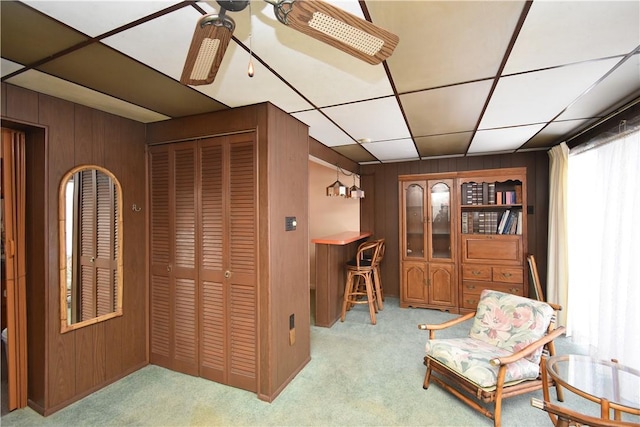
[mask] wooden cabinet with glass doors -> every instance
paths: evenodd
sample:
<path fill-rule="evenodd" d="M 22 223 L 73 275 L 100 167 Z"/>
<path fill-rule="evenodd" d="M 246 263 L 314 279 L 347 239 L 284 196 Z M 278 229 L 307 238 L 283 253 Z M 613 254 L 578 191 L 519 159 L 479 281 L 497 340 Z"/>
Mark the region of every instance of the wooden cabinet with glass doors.
<path fill-rule="evenodd" d="M 432 308 L 464 313 L 475 310 L 482 289 L 492 289 L 524 296 L 528 295 L 527 276 L 525 272 L 525 249 L 527 245 L 526 168 L 505 168 L 499 169 L 399 176 L 400 307 L 415 307 Z"/>
<path fill-rule="evenodd" d="M 440 179 L 436 178 L 425 180 L 405 180 L 400 177 L 400 219 L 401 285 L 400 290 L 401 296 L 400 307 L 412 307 L 435 308 L 457 312 L 457 277 L 455 265 L 455 257 L 454 222 L 451 209 L 454 195 L 453 179 Z"/>

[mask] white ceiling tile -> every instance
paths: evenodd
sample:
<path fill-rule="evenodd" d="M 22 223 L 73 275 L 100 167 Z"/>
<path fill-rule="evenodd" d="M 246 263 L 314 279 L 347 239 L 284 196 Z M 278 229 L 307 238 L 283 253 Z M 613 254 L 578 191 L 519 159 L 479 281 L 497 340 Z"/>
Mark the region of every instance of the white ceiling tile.
<path fill-rule="evenodd" d="M 176 1 L 130 1 L 126 2 L 118 1 L 39 1 L 26 0 L 24 3 L 90 36 L 94 37 L 151 14 L 177 3 Z"/>
<path fill-rule="evenodd" d="M 29 70 L 7 80 L 8 83 L 80 104 L 113 114 L 146 123 L 169 119 L 169 117 L 87 88 L 34 70 Z"/>
<path fill-rule="evenodd" d="M 492 81 L 483 81 L 412 93 L 400 96 L 401 102 L 409 123 L 412 133 L 416 137 L 474 130 L 491 87 Z"/>
<path fill-rule="evenodd" d="M 636 1 L 534 1 L 504 70 L 507 74 L 577 62 L 629 53 L 640 44 L 640 2 Z"/>
<path fill-rule="evenodd" d="M 0 71 L 1 77 L 3 77 L 10 74 L 23 68 L 23 66 L 14 62 L 10 61 L 6 59 L 2 58 L 0 64 Z"/>
<path fill-rule="evenodd" d="M 360 140 L 366 138 L 372 141 L 378 141 L 411 137 L 401 111 L 394 96 L 377 99 L 322 109 L 326 114 L 356 140 Z"/>
<path fill-rule="evenodd" d="M 375 142 L 363 144 L 361 145 L 378 159 L 383 162 L 415 159 L 418 153 L 413 142 L 410 138 L 405 139 L 390 141 Z"/>
<path fill-rule="evenodd" d="M 554 68 L 536 72 L 508 76 L 500 79 L 481 122 L 479 129 L 487 129 L 537 123 L 551 120 L 575 100 L 616 64 L 619 60 L 611 59 L 599 61 L 587 62 L 565 67 Z"/>
<path fill-rule="evenodd" d="M 332 147 L 353 144 L 356 142 L 337 127 L 321 113 L 315 110 L 310 110 L 291 114 L 296 118 L 309 126 L 309 135 L 325 145 Z"/>
<path fill-rule="evenodd" d="M 477 131 L 468 150 L 468 154 L 499 152 L 518 149 L 521 146 L 540 130 L 545 124 L 536 124 L 538 125 L 523 126 L 507 128 Z"/>
<path fill-rule="evenodd" d="M 450 84 L 492 77 L 496 75 L 524 6 L 525 1 L 368 1 L 367 5 L 374 23 L 398 35 L 400 40 L 393 54 L 387 61 L 393 76 L 395 86 L 400 93 Z"/>
<path fill-rule="evenodd" d="M 610 109 L 640 96 L 640 54 L 637 54 L 630 58 L 614 71 L 602 82 L 579 99 L 573 104 L 563 113 L 559 116 L 558 120 L 567 120 L 601 116 L 603 113 L 608 113 Z"/>

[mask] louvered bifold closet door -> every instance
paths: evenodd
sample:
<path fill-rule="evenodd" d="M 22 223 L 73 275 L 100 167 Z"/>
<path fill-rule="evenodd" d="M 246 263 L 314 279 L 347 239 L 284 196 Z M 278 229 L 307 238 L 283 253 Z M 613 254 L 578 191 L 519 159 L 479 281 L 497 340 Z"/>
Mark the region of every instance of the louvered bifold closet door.
<path fill-rule="evenodd" d="M 252 391 L 257 391 L 257 335 L 256 330 L 257 308 L 257 225 L 255 143 L 254 132 L 214 138 L 202 142 L 200 154 L 201 188 L 201 233 L 202 239 L 200 279 L 202 296 L 201 305 L 201 376 L 230 385 Z"/>
<path fill-rule="evenodd" d="M 100 173 L 96 170 L 85 170 L 77 173 L 74 178 L 77 183 L 77 194 L 81 195 L 78 208 L 79 225 L 79 259 L 80 313 L 80 318 L 75 317 L 75 321 L 81 321 L 104 315 L 114 311 L 117 291 L 116 259 L 118 240 L 116 233 L 117 209 L 115 184 L 108 175 Z"/>
<path fill-rule="evenodd" d="M 153 147 L 149 153 L 151 214 L 150 219 L 151 235 L 150 244 L 151 271 L 150 292 L 150 362 L 178 371 L 194 375 L 198 375 L 198 350 L 196 242 L 197 207 L 196 188 L 196 143 L 182 143 L 164 147 Z"/>

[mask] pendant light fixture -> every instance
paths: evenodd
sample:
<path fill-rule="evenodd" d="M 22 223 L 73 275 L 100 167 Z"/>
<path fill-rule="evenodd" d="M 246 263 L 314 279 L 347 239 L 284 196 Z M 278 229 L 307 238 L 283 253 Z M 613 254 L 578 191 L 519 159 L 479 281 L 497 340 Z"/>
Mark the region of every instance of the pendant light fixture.
<path fill-rule="evenodd" d="M 365 197 L 365 194 L 363 190 L 357 186 L 355 182 L 356 175 L 354 172 L 353 177 L 353 186 L 349 188 L 347 193 L 347 197 L 354 199 L 361 199 Z"/>
<path fill-rule="evenodd" d="M 338 196 L 345 197 L 347 194 L 347 188 L 344 184 L 339 181 L 339 167 L 336 167 L 336 181 L 332 184 L 326 188 L 326 196 Z"/>
<path fill-rule="evenodd" d="M 330 185 L 326 189 L 326 196 L 337 196 L 356 199 L 360 199 L 365 197 L 363 190 L 357 186 L 355 181 L 356 177 L 360 177 L 355 173 L 348 173 L 343 170 L 336 164 L 336 181 Z M 353 185 L 350 187 L 345 186 L 344 184 L 340 182 L 339 177 L 340 172 L 347 176 L 353 176 Z"/>

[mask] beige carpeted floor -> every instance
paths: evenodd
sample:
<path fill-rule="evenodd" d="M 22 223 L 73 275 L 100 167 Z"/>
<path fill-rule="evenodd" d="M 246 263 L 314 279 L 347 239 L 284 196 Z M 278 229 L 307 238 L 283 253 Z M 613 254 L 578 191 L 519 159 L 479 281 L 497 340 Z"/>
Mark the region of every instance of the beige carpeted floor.
<path fill-rule="evenodd" d="M 46 418 L 42 417 L 29 408 L 15 411 L 1 418 L 2 426 L 330 426 L 493 426 L 492 421 L 477 413 L 434 384 L 427 390 L 421 389 L 425 368 L 422 363 L 426 333 L 417 329 L 417 323 L 435 323 L 449 319 L 455 315 L 432 310 L 416 309 L 400 309 L 397 298 L 387 298 L 384 311 L 379 312 L 377 326 L 370 325 L 365 305 L 350 310 L 344 323 L 338 322 L 331 328 L 312 327 L 311 361 L 271 404 L 262 402 L 252 393 L 174 372 L 155 366 L 148 366 Z M 530 397 L 541 397 L 541 391 L 506 400 L 503 411 L 503 426 L 552 426 L 546 413 L 530 406 Z M 592 415 L 598 415 L 598 407 L 566 392 L 566 405 Z M 559 354 L 579 351 L 564 338 L 557 342 Z M 465 335 L 465 327 L 459 327 L 452 335 Z"/>

